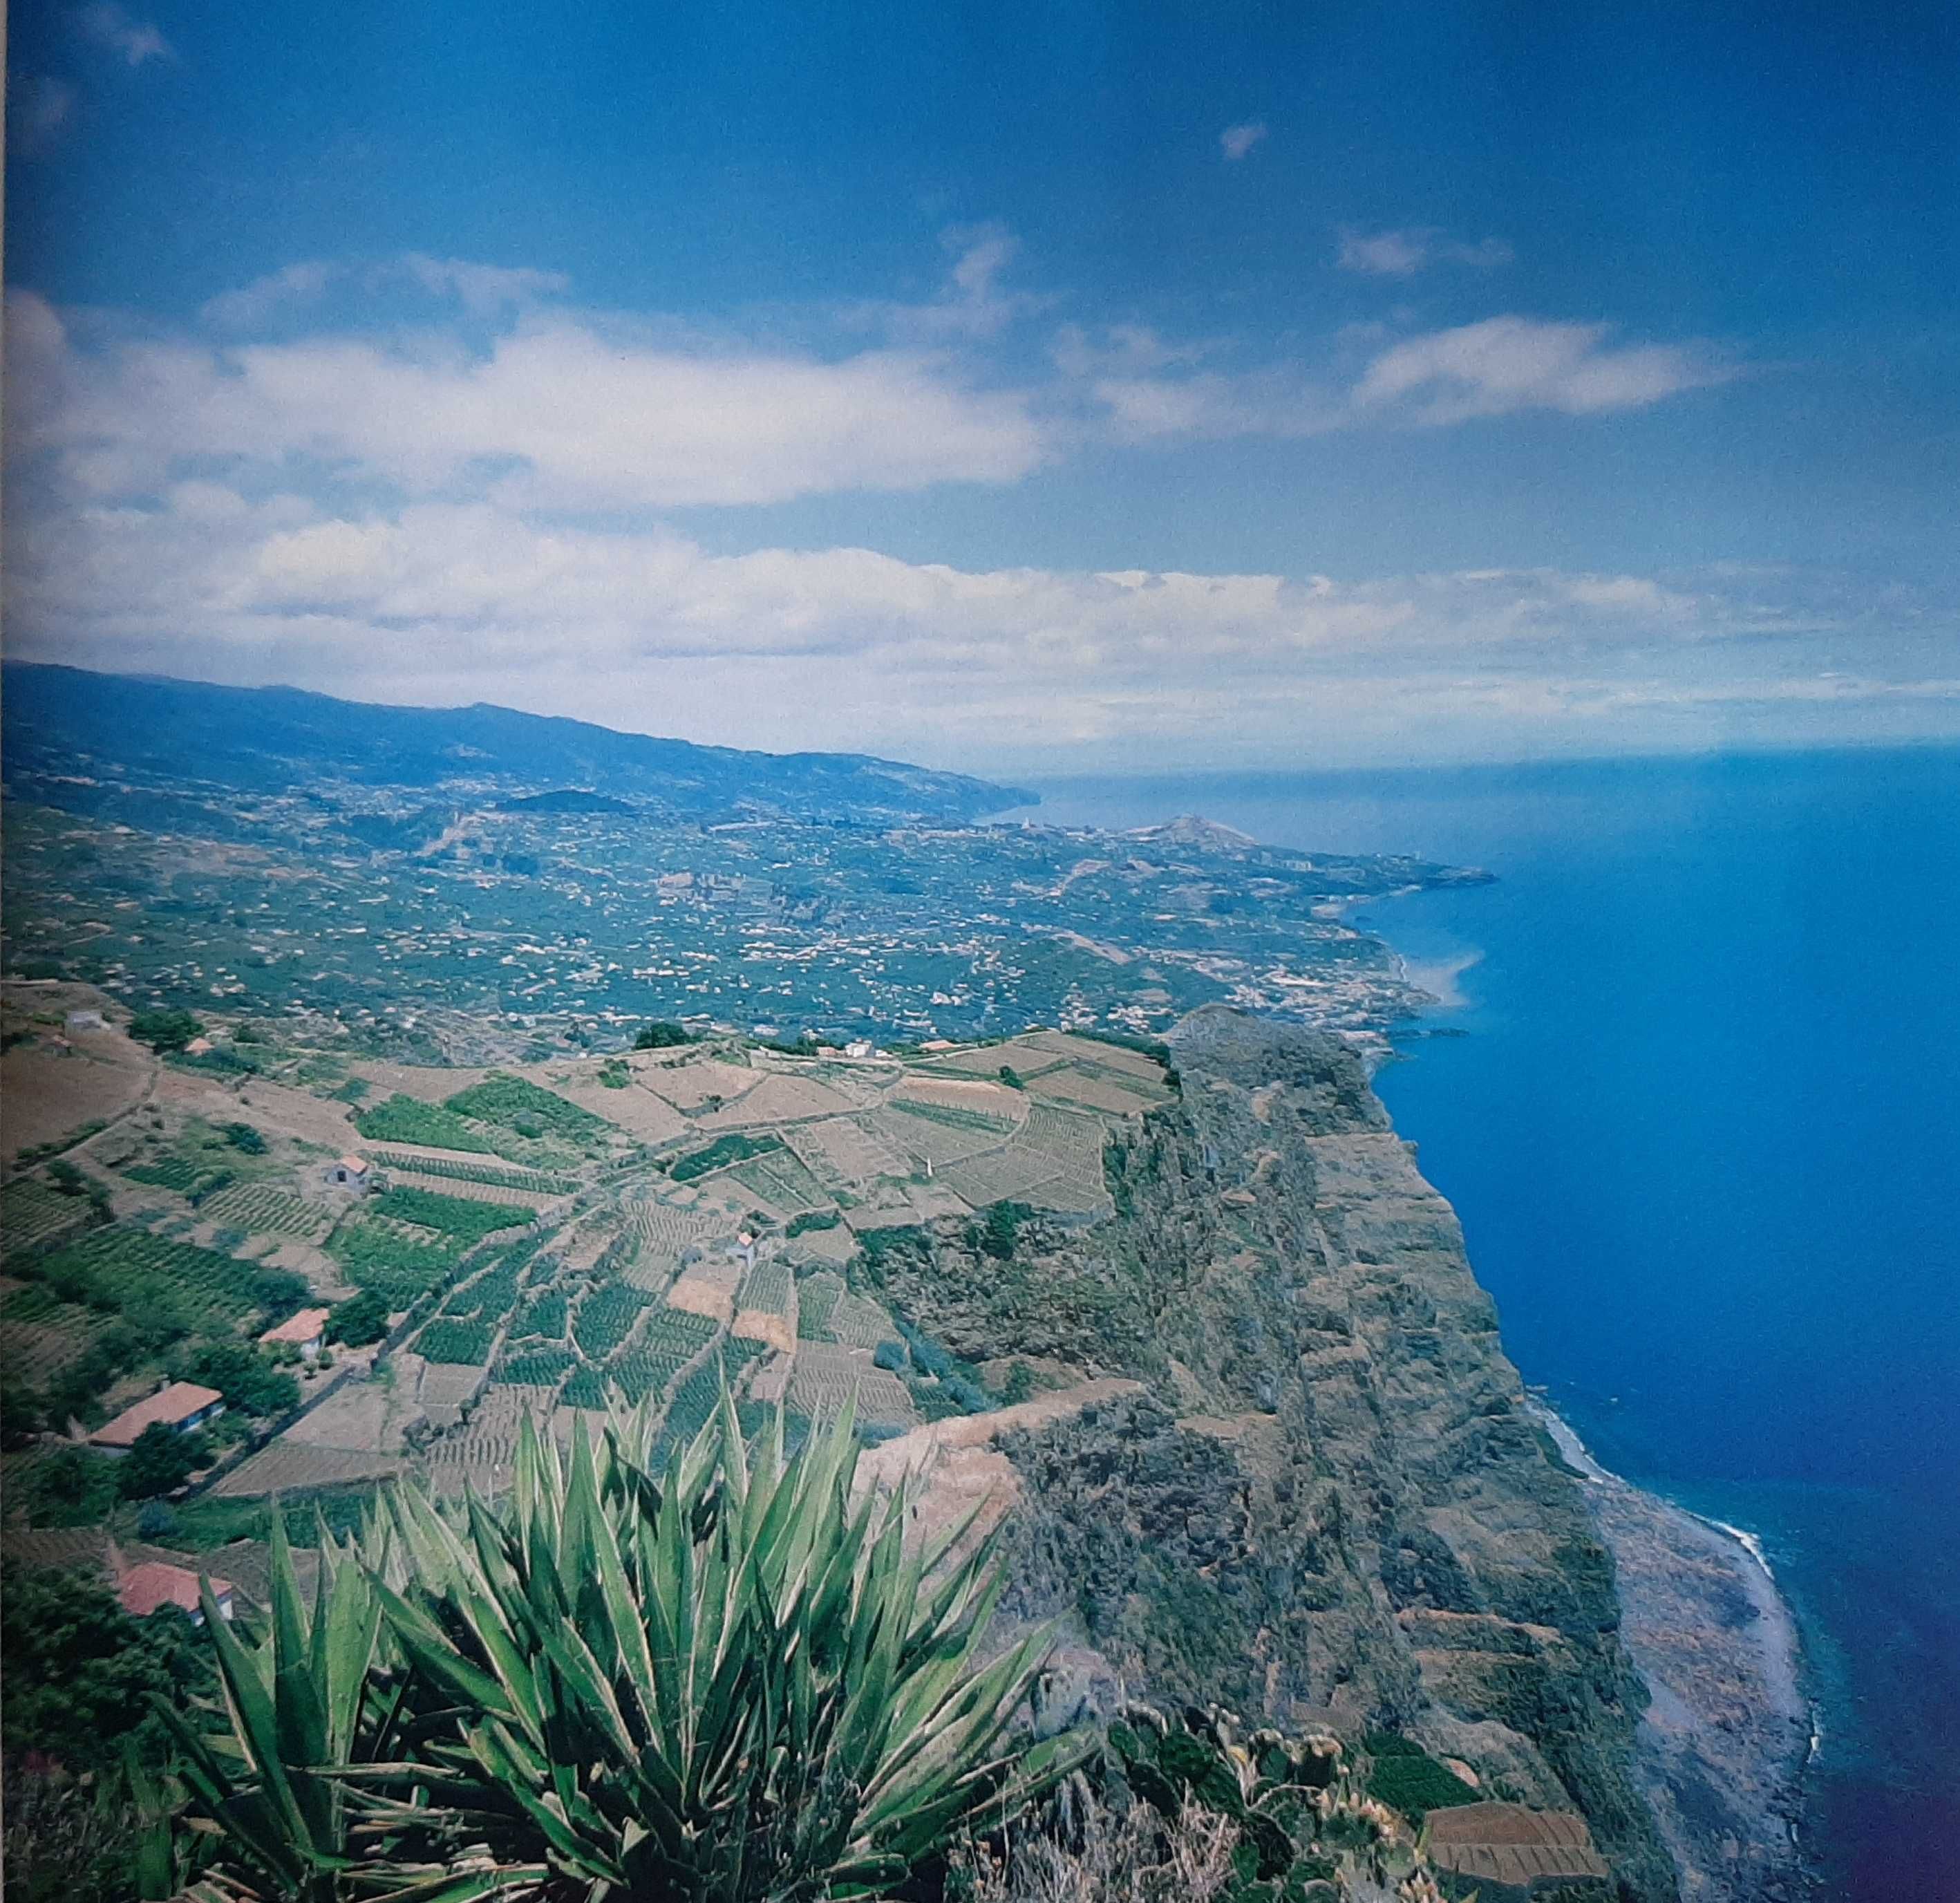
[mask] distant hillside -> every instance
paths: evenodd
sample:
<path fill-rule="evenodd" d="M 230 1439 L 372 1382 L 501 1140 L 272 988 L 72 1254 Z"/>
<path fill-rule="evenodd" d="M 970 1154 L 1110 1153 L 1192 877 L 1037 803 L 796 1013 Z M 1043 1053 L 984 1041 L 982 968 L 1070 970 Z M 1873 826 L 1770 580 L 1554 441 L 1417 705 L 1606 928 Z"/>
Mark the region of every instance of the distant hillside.
<path fill-rule="evenodd" d="M 578 786 L 604 800 L 635 799 L 689 815 L 759 807 L 806 817 L 969 819 L 1036 799 L 1022 790 L 867 756 L 811 753 L 781 755 L 697 745 L 485 705 L 439 709 L 368 705 L 285 688 L 243 689 L 151 677 L 100 674 L 60 666 L 10 663 L 4 669 L 4 764 L 9 783 L 47 774 L 133 775 L 263 794 L 282 792 L 321 778 L 431 790 L 450 782 L 489 783 L 509 796 Z"/>

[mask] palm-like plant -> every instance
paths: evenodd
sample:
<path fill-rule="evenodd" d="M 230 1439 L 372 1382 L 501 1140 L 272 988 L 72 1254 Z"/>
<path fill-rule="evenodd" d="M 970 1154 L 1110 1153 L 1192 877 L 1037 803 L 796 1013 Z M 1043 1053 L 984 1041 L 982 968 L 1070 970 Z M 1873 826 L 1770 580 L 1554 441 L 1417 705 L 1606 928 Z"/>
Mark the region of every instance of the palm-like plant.
<path fill-rule="evenodd" d="M 237 1845 L 239 1878 L 297 1898 L 406 1897 L 449 1903 L 490 1895 L 773 1903 L 881 1895 L 960 1831 L 1025 1801 L 1077 1761 L 1073 1739 L 1029 1746 L 1007 1731 L 1046 1649 L 1039 1634 L 983 1663 L 982 1648 L 1000 1586 L 988 1545 L 957 1557 L 964 1527 L 934 1542 L 907 1541 L 908 1496 L 854 1492 L 858 1443 L 849 1412 L 794 1457 L 784 1456 L 781 1418 L 751 1450 L 726 1399 L 716 1419 L 655 1476 L 651 1417 L 616 1415 L 597 1443 L 578 1431 L 568 1453 L 525 1426 L 507 1515 L 470 1498 L 459 1519 L 406 1485 L 389 1496 L 383 1538 L 329 1567 L 310 1628 L 276 1564 L 272 1628 L 259 1653 L 218 1640 L 236 1755 L 247 1768 L 228 1787 L 211 1746 L 199 1767 L 204 1815 Z M 352 1572 L 376 1616 L 334 1615 L 335 1593 Z M 318 1651 L 324 1618 L 329 1660 L 323 1679 L 300 1672 Z M 291 1722 L 282 1724 L 280 1687 L 291 1688 Z"/>

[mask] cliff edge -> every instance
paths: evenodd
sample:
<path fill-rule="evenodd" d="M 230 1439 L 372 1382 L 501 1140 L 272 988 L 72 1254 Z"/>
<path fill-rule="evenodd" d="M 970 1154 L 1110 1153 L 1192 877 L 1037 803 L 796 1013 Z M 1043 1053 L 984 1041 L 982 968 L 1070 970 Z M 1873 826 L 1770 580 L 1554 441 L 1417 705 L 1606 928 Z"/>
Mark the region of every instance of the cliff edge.
<path fill-rule="evenodd" d="M 1025 1357 L 1061 1388 L 1086 1378 L 1099 1385 L 963 1435 L 956 1492 L 995 1499 L 1010 1516 L 1010 1615 L 1061 1619 L 1069 1640 L 1058 1698 L 1103 1710 L 1122 1695 L 1226 1705 L 1291 1730 L 1398 1730 L 1466 1774 L 1483 1796 L 1583 1812 L 1625 1896 L 1655 1903 L 1679 1895 L 1675 1866 L 1636 1781 L 1636 1736 L 1647 1695 L 1621 1643 L 1613 1562 L 1499 1342 L 1494 1309 L 1468 1269 L 1458 1221 L 1392 1131 L 1355 1055 L 1338 1039 L 1212 1008 L 1185 1020 L 1172 1041 L 1182 1093 L 1108 1153 L 1115 1219 L 1092 1226 L 1026 1213 L 1006 1255 L 956 1220 L 886 1236 L 866 1265 L 885 1300 L 971 1361 Z"/>

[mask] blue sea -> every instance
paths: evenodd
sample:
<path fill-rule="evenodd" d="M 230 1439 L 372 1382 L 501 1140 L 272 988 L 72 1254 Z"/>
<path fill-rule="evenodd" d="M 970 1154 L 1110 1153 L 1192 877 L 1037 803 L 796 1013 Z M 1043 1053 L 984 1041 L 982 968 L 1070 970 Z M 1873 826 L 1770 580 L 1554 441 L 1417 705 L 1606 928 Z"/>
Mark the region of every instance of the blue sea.
<path fill-rule="evenodd" d="M 1447 1001 L 1408 1038 L 1376 1083 L 1398 1125 L 1462 1218 L 1477 1274 L 1497 1300 L 1508 1351 L 1609 1467 L 1702 1512 L 1757 1533 L 1802 1625 L 1823 1736 L 1812 1775 L 1807 1844 L 1829 1898 L 1858 1903 L 1960 1898 L 1960 749 L 1924 747 L 1392 772 L 1061 781 L 1042 786 L 1046 818 L 1129 826 L 1192 811 L 1299 848 L 1405 851 L 1489 868 L 1498 883 L 1382 902 L 1361 914 Z"/>

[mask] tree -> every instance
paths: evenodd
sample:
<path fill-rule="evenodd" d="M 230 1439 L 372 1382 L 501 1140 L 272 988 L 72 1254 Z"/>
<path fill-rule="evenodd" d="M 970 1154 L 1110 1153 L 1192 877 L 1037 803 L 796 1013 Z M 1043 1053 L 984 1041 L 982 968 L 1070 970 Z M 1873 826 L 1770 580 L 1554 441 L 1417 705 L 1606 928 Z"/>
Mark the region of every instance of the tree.
<path fill-rule="evenodd" d="M 231 1147 L 244 1154 L 257 1155 L 266 1154 L 268 1146 L 263 1134 L 252 1125 L 240 1122 L 231 1122 L 222 1126 L 222 1133 Z"/>
<path fill-rule="evenodd" d="M 202 1033 L 202 1023 L 186 1010 L 161 1007 L 135 1013 L 129 1026 L 131 1035 L 161 1054 L 180 1051 Z"/>
<path fill-rule="evenodd" d="M 695 1039 L 682 1025 L 670 1020 L 651 1020 L 641 1026 L 634 1042 L 637 1051 L 676 1047 L 692 1043 Z"/>
<path fill-rule="evenodd" d="M 272 1416 L 297 1405 L 300 1397 L 298 1383 L 254 1345 L 236 1341 L 207 1342 L 196 1348 L 184 1362 L 183 1378 L 220 1391 L 228 1408 L 256 1416 Z"/>
<path fill-rule="evenodd" d="M 329 1316 L 327 1338 L 351 1347 L 360 1347 L 380 1340 L 387 1332 L 390 1313 L 386 1299 L 374 1290 L 363 1290 L 335 1306 Z"/>
<path fill-rule="evenodd" d="M 192 1825 L 216 1833 L 215 1875 L 285 1903 L 519 1893 L 542 1903 L 608 1895 L 705 1903 L 800 1903 L 889 1894 L 969 1828 L 1020 1807 L 1087 1756 L 1077 1733 L 1035 1742 L 1008 1730 L 1047 1655 L 1042 1633 L 988 1659 L 987 1630 L 1000 1589 L 991 1540 L 956 1558 L 963 1526 L 907 1551 L 911 1495 L 851 1488 L 858 1449 L 852 1411 L 786 1457 L 781 1415 L 752 1450 L 726 1395 L 717 1418 L 656 1470 L 656 1413 L 616 1416 L 596 1446 L 579 1427 L 568 1451 L 524 1422 L 506 1519 L 473 1502 L 466 1530 L 412 1484 L 385 1494 L 386 1517 L 358 1550 L 324 1554 L 324 1637 L 293 1577 L 282 1526 L 275 1523 L 269 1618 L 258 1641 L 208 1618 L 233 1733 L 221 1745 L 178 1719 Z"/>
<path fill-rule="evenodd" d="M 150 1763 L 162 1762 L 167 1734 L 153 1717 L 153 1698 L 181 1707 L 215 1685 L 208 1652 L 181 1618 L 131 1618 L 98 1576 L 81 1570 L 33 1570 L 8 1566 L 0 1596 L 0 1666 L 3 1665 L 8 1695 L 0 1710 L 8 1754 L 40 1752 L 79 1772 L 116 1764 L 132 1744 Z"/>
<path fill-rule="evenodd" d="M 207 1450 L 201 1434 L 183 1433 L 162 1422 L 154 1422 L 146 1428 L 119 1463 L 116 1474 L 118 1490 L 125 1500 L 145 1500 L 169 1492 L 181 1485 L 205 1462 Z"/>
<path fill-rule="evenodd" d="M 17 1380 L 0 1381 L 0 1448 L 11 1451 L 25 1446 L 46 1427 L 45 1404 L 40 1395 L 32 1388 Z"/>

